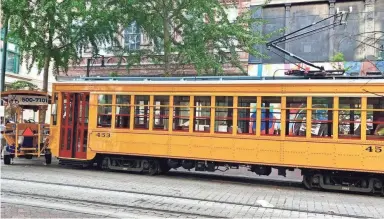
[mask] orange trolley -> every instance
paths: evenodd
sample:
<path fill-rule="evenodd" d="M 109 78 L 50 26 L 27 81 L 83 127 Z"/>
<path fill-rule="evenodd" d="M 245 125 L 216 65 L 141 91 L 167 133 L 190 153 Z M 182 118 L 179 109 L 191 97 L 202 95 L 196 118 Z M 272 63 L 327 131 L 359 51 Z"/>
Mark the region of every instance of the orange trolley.
<path fill-rule="evenodd" d="M 308 188 L 331 190 L 353 191 L 384 194 L 384 134 L 382 130 L 384 111 L 384 77 L 380 75 L 363 77 L 346 77 L 311 79 L 291 77 L 269 78 L 245 77 L 213 77 L 123 78 L 87 78 L 70 81 L 54 82 L 52 91 L 55 97 L 52 105 L 57 105 L 57 111 L 52 112 L 51 127 L 51 145 L 52 153 L 62 165 L 97 165 L 102 169 L 158 174 L 165 173 L 172 168 L 181 168 L 199 171 L 210 171 L 234 169 L 244 166 L 259 175 L 270 175 L 273 168 L 277 170 L 279 175 L 285 176 L 287 171 L 297 169 L 301 170 L 304 185 Z"/>

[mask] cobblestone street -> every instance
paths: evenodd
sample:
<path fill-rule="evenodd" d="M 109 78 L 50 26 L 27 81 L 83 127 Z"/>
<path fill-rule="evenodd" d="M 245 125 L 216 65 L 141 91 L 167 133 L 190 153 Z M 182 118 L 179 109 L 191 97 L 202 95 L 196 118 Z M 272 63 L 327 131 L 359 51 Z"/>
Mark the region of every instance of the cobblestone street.
<path fill-rule="evenodd" d="M 96 170 L 63 168 L 56 165 L 46 166 L 42 165 L 40 161 L 30 161 L 16 160 L 12 166 L 1 166 L 1 200 L 2 204 L 1 211 L 2 218 L 97 218 L 105 217 L 112 218 L 241 218 L 384 218 L 384 200 L 380 197 L 356 194 L 323 192 L 305 190 L 301 185 L 296 173 L 282 181 L 278 181 L 279 177 L 272 177 L 273 181 L 243 173 L 237 176 L 218 174 L 214 175 L 172 171 L 167 176 L 149 176 L 145 175 L 114 172 L 104 172 Z"/>
<path fill-rule="evenodd" d="M 11 202 L 5 203 L 3 202 L 1 205 L 1 212 L 2 210 L 1 217 L 4 218 L 24 218 L 22 217 L 29 218 L 86 218 L 101 217 L 98 215 L 90 214 L 86 214 L 68 211 L 42 207 L 37 207 L 29 205 L 15 204 Z"/>

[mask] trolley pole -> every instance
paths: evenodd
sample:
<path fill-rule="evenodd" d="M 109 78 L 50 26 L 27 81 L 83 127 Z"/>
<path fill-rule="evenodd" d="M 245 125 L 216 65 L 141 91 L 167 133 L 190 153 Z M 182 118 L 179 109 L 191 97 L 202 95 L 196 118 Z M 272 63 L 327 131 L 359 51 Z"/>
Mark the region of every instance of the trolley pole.
<path fill-rule="evenodd" d="M 104 55 L 100 55 L 96 54 L 97 55 L 94 55 L 91 57 L 87 59 L 86 77 L 89 77 L 90 75 L 91 62 L 94 58 L 98 58 L 100 57 L 102 58 L 101 62 L 101 66 L 99 67 L 105 67 L 105 62 L 104 58 L 105 59 Z"/>
<path fill-rule="evenodd" d="M 86 77 L 89 77 L 90 69 L 91 60 L 93 59 L 89 58 L 88 57 L 87 62 Z"/>
<path fill-rule="evenodd" d="M 0 77 L 0 92 L 4 92 L 5 90 L 5 79 L 6 63 L 7 49 L 8 43 L 6 37 L 7 39 L 8 29 L 8 25 L 9 17 L 6 17 L 4 23 L 4 29 L 3 44 L 2 61 Z"/>

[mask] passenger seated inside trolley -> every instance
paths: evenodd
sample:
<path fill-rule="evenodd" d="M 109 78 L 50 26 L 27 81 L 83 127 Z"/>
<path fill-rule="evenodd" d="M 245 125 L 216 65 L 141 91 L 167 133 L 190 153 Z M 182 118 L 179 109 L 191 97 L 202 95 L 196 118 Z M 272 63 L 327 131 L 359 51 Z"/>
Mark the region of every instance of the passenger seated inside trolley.
<path fill-rule="evenodd" d="M 367 104 L 367 118 L 369 118 L 370 120 L 368 124 L 368 119 L 367 120 L 367 139 L 370 140 L 370 139 L 374 140 L 378 139 L 383 140 L 384 136 L 384 97 L 376 97 L 372 98 L 366 98 L 368 99 Z"/>
<path fill-rule="evenodd" d="M 233 124 L 234 105 L 232 96 L 218 96 L 214 98 L 210 96 L 193 96 L 193 103 L 190 96 L 173 96 L 171 100 L 169 96 L 155 95 L 152 108 L 153 124 L 153 130 L 164 131 L 172 130 L 178 132 L 189 132 L 191 126 L 192 132 L 209 133 L 212 125 L 215 133 L 232 133 L 235 126 L 238 135 L 256 135 L 257 124 L 260 124 L 260 134 L 268 136 L 281 136 L 281 126 L 285 126 L 285 136 L 306 137 L 307 121 L 307 97 L 286 97 L 285 124 L 281 124 L 282 106 L 281 97 L 261 97 L 261 121 L 257 122 L 257 100 L 256 96 L 241 96 L 237 97 L 238 104 L 237 109 L 237 124 Z M 330 138 L 335 134 L 341 139 L 361 139 L 362 110 L 361 97 L 339 97 L 339 106 L 334 106 L 334 97 L 312 97 L 311 126 L 311 137 Z M 130 95 L 116 95 L 116 113 L 115 124 L 116 128 L 128 128 L 132 111 L 134 129 L 149 129 L 150 105 L 150 97 L 146 95 L 136 95 L 132 106 Z M 383 98 L 377 97 L 367 97 L 366 133 L 368 140 L 384 136 L 383 128 L 384 124 L 383 107 Z M 110 127 L 112 120 L 112 98 L 101 94 L 99 98 L 98 127 Z M 215 108 L 213 116 L 211 115 L 213 98 Z M 338 132 L 333 134 L 333 127 L 336 123 Z M 169 124 L 170 116 L 173 116 L 173 123 Z M 172 102 L 174 107 L 169 107 Z"/>
<path fill-rule="evenodd" d="M 384 137 L 384 112 L 379 112 L 377 115 L 376 124 L 376 128 L 374 129 L 375 131 L 374 130 L 374 135 Z"/>

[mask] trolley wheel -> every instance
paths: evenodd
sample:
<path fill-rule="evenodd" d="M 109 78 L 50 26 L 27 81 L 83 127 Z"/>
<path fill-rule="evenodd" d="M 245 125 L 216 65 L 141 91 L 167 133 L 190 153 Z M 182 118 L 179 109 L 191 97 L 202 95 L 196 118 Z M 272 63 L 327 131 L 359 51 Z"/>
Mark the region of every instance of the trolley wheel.
<path fill-rule="evenodd" d="M 310 184 L 311 177 L 309 176 L 304 175 L 303 177 L 303 181 L 302 182 L 305 188 L 305 189 L 310 190 L 312 190 L 313 189 L 311 183 Z"/>
<path fill-rule="evenodd" d="M 171 168 L 170 168 L 165 160 L 161 160 L 159 163 L 160 169 L 160 173 L 163 174 L 167 174 Z"/>
<path fill-rule="evenodd" d="M 108 171 L 109 169 L 110 158 L 109 157 L 105 157 L 101 160 L 100 164 L 100 168 L 105 171 Z"/>
<path fill-rule="evenodd" d="M 45 157 L 46 164 L 51 164 L 52 158 L 52 154 L 46 154 L 44 155 Z"/>
<path fill-rule="evenodd" d="M 4 164 L 6 165 L 10 165 L 11 163 L 11 156 L 9 155 L 4 155 L 3 160 L 4 158 Z"/>
<path fill-rule="evenodd" d="M 157 160 L 151 160 L 153 161 L 149 161 L 149 165 L 148 174 L 152 176 L 159 174 L 160 170 L 159 172 L 160 168 L 159 163 Z"/>

